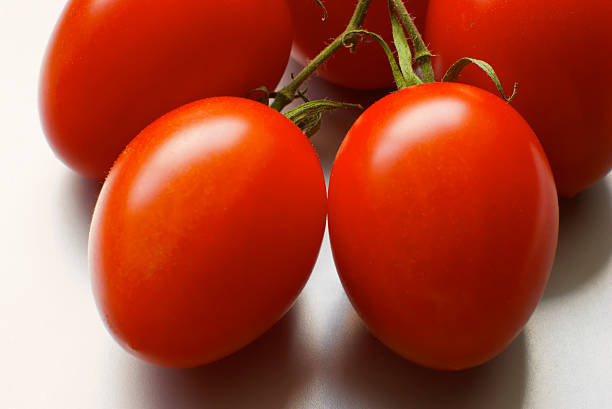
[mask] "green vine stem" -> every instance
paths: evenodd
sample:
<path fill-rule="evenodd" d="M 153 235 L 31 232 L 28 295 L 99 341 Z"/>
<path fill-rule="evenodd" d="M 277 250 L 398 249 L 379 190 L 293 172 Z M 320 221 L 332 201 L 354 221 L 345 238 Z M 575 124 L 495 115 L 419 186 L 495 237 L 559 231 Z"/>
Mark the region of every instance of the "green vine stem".
<path fill-rule="evenodd" d="M 390 13 L 393 37 L 394 44 L 396 49 L 400 66 L 405 82 L 404 86 L 400 86 L 400 84 L 396 82 L 398 85 L 398 89 L 401 89 L 410 86 L 422 84 L 423 82 L 413 69 L 413 61 L 411 49 L 402 26 L 397 17 L 393 9 L 389 8 Z"/>
<path fill-rule="evenodd" d="M 278 92 L 271 106 L 279 112 L 294 100 L 299 89 L 304 82 L 323 64 L 338 50 L 343 47 L 349 47 L 352 51 L 356 47 L 358 35 L 354 31 L 360 29 L 366 16 L 371 0 L 359 0 L 352 17 L 344 32 L 341 34 L 309 63 L 290 83 Z"/>
<path fill-rule="evenodd" d="M 435 81 L 431 60 L 432 55 L 425 44 L 412 18 L 407 11 L 402 0 L 388 0 L 390 14 L 394 40 L 404 81 L 404 87 L 395 79 L 399 89 L 409 86 Z M 511 102 L 516 95 L 519 83 L 514 84 L 513 92 L 510 96 L 506 96 L 499 79 L 493 68 L 487 62 L 477 59 L 465 57 L 460 59 L 451 66 L 440 82 L 455 82 L 464 68 L 470 64 L 476 65 L 487 74 L 495 85 L 505 102 Z M 422 82 L 411 67 L 413 62 L 420 66 L 423 77 Z M 414 62 L 411 57 L 411 51 L 404 33 L 404 28 L 408 33 L 415 53 Z M 395 62 L 391 61 L 392 70 L 396 76 Z"/>
<path fill-rule="evenodd" d="M 392 5 L 399 18 L 400 22 L 406 30 L 413 46 L 415 55 L 414 56 L 415 63 L 420 67 L 423 77 L 423 81 L 427 83 L 435 81 L 431 60 L 432 55 L 423 40 L 415 24 L 413 19 L 407 10 L 402 0 L 389 0 L 390 6 Z"/>

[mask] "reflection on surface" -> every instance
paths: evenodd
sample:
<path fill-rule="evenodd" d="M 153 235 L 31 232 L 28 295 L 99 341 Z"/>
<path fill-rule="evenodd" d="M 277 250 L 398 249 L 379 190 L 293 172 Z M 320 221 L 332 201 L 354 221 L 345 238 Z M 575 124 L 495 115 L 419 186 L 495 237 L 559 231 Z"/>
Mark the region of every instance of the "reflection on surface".
<path fill-rule="evenodd" d="M 340 384 L 339 393 L 340 403 L 337 407 L 358 408 L 380 408 L 475 409 L 506 409 L 522 408 L 527 380 L 527 350 L 525 336 L 522 332 L 504 353 L 491 361 L 476 368 L 457 372 L 435 371 L 415 365 L 393 353 L 371 335 L 361 323 L 354 312 L 347 310 L 345 328 L 341 331 L 346 334 L 346 338 L 337 348 L 333 370 L 333 380 Z"/>
<path fill-rule="evenodd" d="M 612 254 L 612 205 L 610 188 L 605 179 L 573 198 L 560 200 L 560 221 L 559 244 L 555 264 L 551 274 L 544 298 L 562 296 L 578 289 L 603 272 Z"/>
<path fill-rule="evenodd" d="M 138 382 L 146 391 L 144 398 L 147 403 L 139 402 L 138 406 L 152 409 L 173 408 L 251 408 L 256 409 L 287 408 L 294 407 L 293 401 L 307 383 L 311 372 L 312 360 L 303 354 L 304 347 L 296 335 L 296 319 L 300 305 L 296 305 L 281 321 L 260 338 L 245 348 L 229 357 L 203 367 L 184 370 L 167 369 L 143 364 L 139 376 Z"/>

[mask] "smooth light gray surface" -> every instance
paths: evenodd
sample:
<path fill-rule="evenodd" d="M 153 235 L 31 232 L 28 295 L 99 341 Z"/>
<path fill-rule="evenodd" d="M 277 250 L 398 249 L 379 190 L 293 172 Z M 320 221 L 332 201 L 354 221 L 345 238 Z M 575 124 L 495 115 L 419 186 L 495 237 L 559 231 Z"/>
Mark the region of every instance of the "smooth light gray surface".
<path fill-rule="evenodd" d="M 523 334 L 500 357 L 482 367 L 458 373 L 444 373 L 421 369 L 392 354 L 365 331 L 343 293 L 334 268 L 327 236 L 310 282 L 289 315 L 255 343 L 231 357 L 204 368 L 181 371 L 153 367 L 127 355 L 108 335 L 95 309 L 88 282 L 86 251 L 89 220 L 99 186 L 74 174 L 54 158 L 43 137 L 38 118 L 36 98 L 38 73 L 44 47 L 64 0 L 0 1 L 0 193 L 0 408 L 422 408 L 611 408 L 612 400 L 612 176 L 572 200 L 561 202 L 561 233 L 558 259 L 545 295 Z M 327 173 L 342 137 L 357 114 L 344 110 L 327 116 L 323 131 L 313 139 Z M 312 97 L 327 95 L 346 100 L 366 102 L 375 96 L 339 89 L 318 80 L 311 84 Z M 291 63 L 285 79 L 299 67 Z"/>

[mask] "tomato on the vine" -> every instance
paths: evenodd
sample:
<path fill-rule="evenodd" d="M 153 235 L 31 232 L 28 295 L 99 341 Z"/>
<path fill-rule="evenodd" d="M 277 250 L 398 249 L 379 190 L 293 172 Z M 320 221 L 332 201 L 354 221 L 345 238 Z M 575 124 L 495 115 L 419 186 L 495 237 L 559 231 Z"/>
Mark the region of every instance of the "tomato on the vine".
<path fill-rule="evenodd" d="M 574 0 L 459 0 L 431 0 L 427 19 L 426 38 L 433 53 L 436 70 L 439 75 L 457 59 L 465 55 L 483 59 L 493 66 L 503 80 L 519 82 L 519 93 L 512 103 L 531 125 L 543 145 L 551 165 L 560 196 L 573 196 L 606 175 L 612 167 L 612 84 L 609 77 L 612 70 L 612 37 L 610 33 L 612 2 L 605 0 L 584 1 Z M 464 82 L 493 90 L 487 77 L 475 68 L 468 68 L 460 78 Z"/>
<path fill-rule="evenodd" d="M 245 96 L 251 90 L 263 85 L 273 89 L 281 77 L 289 58 L 291 43 L 290 15 L 284 0 L 239 0 L 225 1 L 203 0 L 106 0 L 70 0 L 50 42 L 42 70 L 40 93 L 41 116 L 47 139 L 59 158 L 76 171 L 88 177 L 103 179 L 120 152 L 149 123 L 178 106 L 206 97 L 225 95 Z"/>
<path fill-rule="evenodd" d="M 294 33 L 295 58 L 304 65 L 313 58 L 334 38 L 343 32 L 350 19 L 356 3 L 354 0 L 344 0 L 322 1 L 328 13 L 327 19 L 322 22 L 323 10 L 314 0 L 287 0 L 293 21 Z M 384 52 L 376 42 L 362 42 L 357 47 L 355 53 L 350 53 L 348 49 L 341 50 L 322 66 L 317 71 L 319 75 L 329 81 L 346 87 L 358 89 L 374 89 L 392 87 L 394 83 L 389 64 Z M 372 0 L 363 28 L 381 35 L 387 41 L 392 39 L 388 0 Z M 420 30 L 424 27 L 428 0 L 403 0 Z"/>
<path fill-rule="evenodd" d="M 324 176 L 315 150 L 300 129 L 278 112 L 260 103 L 235 97 L 218 97 L 195 102 L 171 112 L 150 125 L 131 142 L 115 163 L 104 185 L 94 212 L 89 244 L 89 263 L 98 308 L 108 328 L 121 345 L 142 359 L 169 367 L 192 367 L 220 359 L 246 345 L 272 326 L 291 306 L 307 280 L 316 260 L 325 226 L 327 204 Z"/>
<path fill-rule="evenodd" d="M 351 128 L 341 146 L 332 169 L 329 190 L 329 229 L 334 258 L 343 285 L 352 303 L 373 334 L 394 351 L 415 362 L 432 368 L 459 369 L 481 364 L 500 353 L 522 329 L 543 293 L 554 259 L 558 230 L 557 194 L 551 170 L 537 138 L 525 120 L 503 100 L 479 88 L 453 83 L 431 83 L 411 87 L 385 97 L 366 110 Z"/>

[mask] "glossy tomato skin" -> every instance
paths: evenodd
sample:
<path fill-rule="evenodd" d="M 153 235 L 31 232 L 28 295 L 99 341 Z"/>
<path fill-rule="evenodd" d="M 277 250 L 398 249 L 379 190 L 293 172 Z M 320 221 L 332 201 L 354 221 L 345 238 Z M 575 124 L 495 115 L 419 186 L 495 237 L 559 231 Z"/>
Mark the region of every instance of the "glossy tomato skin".
<path fill-rule="evenodd" d="M 292 16 L 294 31 L 294 57 L 303 65 L 316 56 L 323 48 L 344 31 L 351 18 L 357 2 L 353 0 L 328 0 L 323 2 L 328 12 L 328 19 L 322 22 L 323 12 L 314 0 L 287 0 Z M 318 70 L 318 74 L 330 82 L 354 89 L 377 89 L 394 86 L 394 82 L 387 58 L 377 42 L 369 40 L 365 43 L 360 43 L 353 55 L 346 49 L 340 50 Z M 381 35 L 389 44 L 393 40 L 387 0 L 372 0 L 363 28 Z M 404 0 L 404 3 L 422 32 L 425 20 L 428 0 Z"/>
<path fill-rule="evenodd" d="M 538 136 L 548 156 L 561 196 L 571 197 L 605 176 L 612 167 L 612 84 L 608 78 L 612 68 L 612 37 L 609 33 L 612 2 L 605 0 L 597 0 L 586 3 L 576 0 L 550 0 L 540 1 L 518 0 L 431 0 L 427 25 L 426 39 L 435 55 L 435 70 L 439 76 L 459 57 L 467 56 L 483 59 L 491 63 L 508 89 L 515 80 L 519 83 L 519 92 L 512 104 L 528 121 Z M 486 75 L 470 66 L 460 78 L 464 82 L 494 91 L 492 84 Z M 573 55 L 580 55 L 580 61 L 571 59 Z"/>
<path fill-rule="evenodd" d="M 324 232 L 326 216 L 326 194 L 324 176 L 314 149 L 302 132 L 285 117 L 263 104 L 240 98 L 220 97 L 207 99 L 179 108 L 154 122 L 133 140 L 115 163 L 103 188 L 94 212 L 89 244 L 89 260 L 94 292 L 99 310 L 108 328 L 120 344 L 137 356 L 155 364 L 172 367 L 190 367 L 205 364 L 230 354 L 251 342 L 279 320 L 291 306 L 307 280 L 315 262 Z"/>
<path fill-rule="evenodd" d="M 352 303 L 373 334 L 394 351 L 413 362 L 436 369 L 461 369 L 476 366 L 498 355 L 521 330 L 541 297 L 553 263 L 558 233 L 558 207 L 554 181 L 543 151 L 534 133 L 520 115 L 498 97 L 477 88 L 461 84 L 433 83 L 409 88 L 384 98 L 366 110 L 349 131 L 340 149 L 332 170 L 329 189 L 329 229 L 335 263 L 344 287 Z"/>
<path fill-rule="evenodd" d="M 71 0 L 67 5 L 51 39 L 43 65 L 40 86 L 40 109 L 43 126 L 49 143 L 58 157 L 74 170 L 90 178 L 104 179 L 113 162 L 131 139 L 154 120 L 178 106 L 206 97 L 224 95 L 245 96 L 251 90 L 264 84 L 272 90 L 280 79 L 288 61 L 291 45 L 290 17 L 284 0 L 231 0 L 227 1 L 197 0 L 110 0 L 106 1 L 84 0 Z"/>

